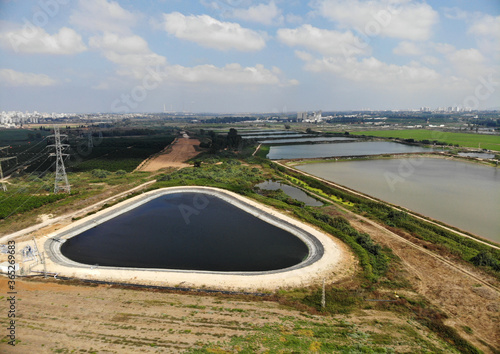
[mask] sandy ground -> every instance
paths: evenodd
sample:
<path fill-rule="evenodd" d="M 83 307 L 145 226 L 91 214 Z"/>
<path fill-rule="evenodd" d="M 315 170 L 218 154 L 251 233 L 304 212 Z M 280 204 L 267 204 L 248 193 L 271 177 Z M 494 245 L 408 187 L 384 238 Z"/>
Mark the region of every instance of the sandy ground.
<path fill-rule="evenodd" d="M 188 167 L 191 166 L 185 162 L 199 154 L 199 152 L 194 148 L 200 144 L 199 140 L 183 137 L 175 140 L 172 144 L 167 147 L 159 154 L 144 161 L 136 170 L 153 172 L 165 168 L 171 167 L 178 168 Z"/>
<path fill-rule="evenodd" d="M 307 331 L 323 328 L 337 335 L 335 343 L 355 345 L 360 339 L 345 334 L 365 333 L 366 342 L 379 333 L 392 337 L 391 346 L 396 352 L 414 352 L 422 348 L 431 349 L 425 344 L 429 343 L 446 352 L 446 348 L 424 327 L 394 313 L 378 310 L 361 310 L 355 315 L 315 316 L 289 309 L 275 302 L 250 300 L 240 297 L 177 294 L 151 291 L 110 288 L 106 286 L 90 287 L 22 280 L 18 279 L 16 284 L 18 293 L 16 331 L 16 338 L 20 340 L 14 348 L 4 341 L 0 341 L 0 353 L 177 353 L 196 348 L 204 344 L 230 341 L 232 337 L 254 336 L 259 329 L 268 326 L 275 329 L 269 334 L 278 336 L 282 333 L 293 332 L 297 323 L 304 329 L 297 331 L 297 335 L 308 335 Z M 7 328 L 7 316 L 0 315 L 0 327 Z M 0 290 L 7 288 L 7 279 L 0 276 Z M 3 312 L 7 307 L 1 306 Z M 7 332 L 4 328 L 2 336 Z"/>
<path fill-rule="evenodd" d="M 500 294 L 497 290 L 482 283 L 472 276 L 468 275 L 464 271 L 495 284 L 494 280 L 476 272 L 473 268 L 455 264 L 451 264 L 427 251 L 423 246 L 432 248 L 431 244 L 420 243 L 422 246 L 416 246 L 395 234 L 382 228 L 375 227 L 369 220 L 358 216 L 350 220 L 355 227 L 370 234 L 375 241 L 391 248 L 396 255 L 401 258 L 410 275 L 410 279 L 419 294 L 423 295 L 431 302 L 447 314 L 450 318 L 445 322 L 456 329 L 462 336 L 487 353 L 491 351 L 481 343 L 481 340 L 496 348 L 500 348 Z M 472 336 L 464 330 L 464 326 L 470 327 L 473 331 Z"/>
<path fill-rule="evenodd" d="M 104 267 L 93 267 L 79 268 L 59 264 L 47 258 L 47 271 L 61 275 L 83 279 L 93 279 L 165 286 L 179 286 L 197 288 L 208 288 L 253 291 L 274 290 L 282 288 L 307 286 L 326 279 L 330 282 L 344 278 L 354 273 L 356 262 L 354 257 L 344 244 L 335 238 L 297 220 L 249 199 L 228 191 L 206 187 L 195 187 L 199 189 L 225 194 L 259 209 L 263 214 L 277 217 L 307 232 L 315 237 L 322 243 L 325 253 L 323 257 L 316 262 L 305 267 L 284 272 L 267 274 L 250 275 L 227 274 L 204 272 L 187 272 L 134 270 Z M 92 220 L 100 220 L 103 214 L 116 210 L 122 210 L 127 205 L 133 204 L 144 198 L 157 194 L 160 191 L 156 190 L 135 197 L 123 203 L 118 204 L 89 217 L 78 221 L 52 234 L 46 235 L 39 239 L 39 249 L 49 239 L 65 232 L 68 228 L 85 224 Z M 174 187 L 167 190 L 185 190 L 187 187 Z M 32 269 L 40 271 L 44 270 L 41 264 Z M 24 243 L 18 243 L 18 249 L 24 248 Z"/>

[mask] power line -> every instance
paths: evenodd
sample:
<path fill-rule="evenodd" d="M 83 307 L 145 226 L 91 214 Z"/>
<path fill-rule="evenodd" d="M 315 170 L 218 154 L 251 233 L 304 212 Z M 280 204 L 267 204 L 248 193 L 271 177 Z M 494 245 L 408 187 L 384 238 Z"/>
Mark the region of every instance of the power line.
<path fill-rule="evenodd" d="M 5 219 L 9 218 L 11 216 L 32 198 L 33 198 L 33 196 L 39 192 L 46 184 L 42 184 L 35 192 L 36 193 L 33 193 L 22 203 L 8 215 L 3 219 Z M 45 172 L 52 167 L 55 163 L 54 161 L 44 172 Z"/>
<path fill-rule="evenodd" d="M 7 158 L 0 158 L 0 183 L 2 186 L 3 191 L 6 192 L 7 190 L 6 184 L 5 184 L 3 172 L 2 167 L 2 162 L 5 161 L 16 158 L 18 157 L 9 157 Z"/>
<path fill-rule="evenodd" d="M 33 181 L 29 183 L 28 182 L 27 186 L 21 186 L 13 193 L 9 193 L 9 195 L 4 198 L 0 200 L 0 203 L 4 203 L 7 200 L 15 195 L 20 193 L 24 190 L 30 189 L 31 185 L 36 184 L 34 183 L 39 183 L 39 181 Z M 28 179 L 34 174 L 35 174 L 36 170 L 44 164 L 50 157 L 51 156 L 47 156 L 46 158 L 32 173 L 27 176 L 27 180 Z M 55 163 L 54 161 L 47 169 L 41 173 L 42 175 L 48 171 Z"/>

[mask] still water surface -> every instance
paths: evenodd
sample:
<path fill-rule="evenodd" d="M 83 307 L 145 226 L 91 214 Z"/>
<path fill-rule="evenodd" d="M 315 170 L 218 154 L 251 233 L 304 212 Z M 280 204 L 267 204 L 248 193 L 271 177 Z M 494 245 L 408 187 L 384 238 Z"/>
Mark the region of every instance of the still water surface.
<path fill-rule="evenodd" d="M 472 152 L 470 153 L 458 153 L 459 156 L 470 157 L 487 159 L 491 159 L 495 157 L 495 155 L 490 153 L 486 153 L 476 152 L 477 153 Z"/>
<path fill-rule="evenodd" d="M 290 197 L 299 201 L 304 202 L 308 206 L 321 206 L 324 204 L 319 201 L 311 197 L 302 190 L 298 188 L 289 185 L 274 181 L 269 180 L 261 183 L 255 186 L 263 190 L 276 190 L 280 189 L 286 194 Z"/>
<path fill-rule="evenodd" d="M 289 143 L 312 142 L 333 141 L 354 141 L 357 139 L 338 137 L 326 137 L 310 136 L 312 137 L 297 138 L 287 139 L 283 139 L 275 140 L 277 139 L 259 141 L 259 143 L 265 144 L 280 143 L 278 144 Z"/>
<path fill-rule="evenodd" d="M 340 143 L 324 144 L 271 146 L 270 151 L 267 157 L 270 159 L 285 159 L 308 158 L 334 157 L 372 155 L 383 154 L 433 151 L 431 149 L 392 142 L 376 141 L 378 142 L 360 142 Z"/>
<path fill-rule="evenodd" d="M 281 139 L 286 138 L 293 138 L 309 136 L 307 135 L 309 134 L 292 133 L 288 134 L 280 134 L 260 135 L 242 135 L 242 139 L 261 139 L 266 138 L 264 139 L 273 138 Z"/>
<path fill-rule="evenodd" d="M 81 263 L 93 265 L 171 269 L 221 271 L 259 271 L 283 269 L 298 264 L 309 255 L 308 247 L 295 235 L 255 217 L 248 213 L 217 197 L 204 194 L 186 193 L 166 194 L 67 240 L 61 247 L 61 253 L 70 259 Z"/>
<path fill-rule="evenodd" d="M 457 161 L 434 158 L 410 158 L 406 159 L 372 160 L 329 163 L 316 163 L 296 167 L 303 171 L 340 184 L 397 205 L 401 205 L 419 213 L 495 241 L 500 242 L 500 169 L 461 161 Z"/>

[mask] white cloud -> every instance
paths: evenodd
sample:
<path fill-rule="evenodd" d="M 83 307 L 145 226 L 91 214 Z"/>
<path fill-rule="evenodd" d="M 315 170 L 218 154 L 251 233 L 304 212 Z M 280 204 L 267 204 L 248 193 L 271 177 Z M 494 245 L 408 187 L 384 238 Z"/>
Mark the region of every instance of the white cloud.
<path fill-rule="evenodd" d="M 90 38 L 89 43 L 90 47 L 101 51 L 108 60 L 118 65 L 117 73 L 122 76 L 129 76 L 137 79 L 141 79 L 146 75 L 148 67 L 154 67 L 160 65 L 166 65 L 166 61 L 165 57 L 158 55 L 150 50 L 147 43 L 144 39 L 137 35 L 127 36 L 122 36 L 111 33 L 105 33 L 104 35 L 96 36 Z"/>
<path fill-rule="evenodd" d="M 195 15 L 187 16 L 177 12 L 168 14 L 164 14 L 164 29 L 169 33 L 180 39 L 188 40 L 203 46 L 220 50 L 224 50 L 235 49 L 241 51 L 257 51 L 263 49 L 266 45 L 264 37 L 260 34 L 252 30 L 241 27 L 239 24 L 235 23 L 219 21 L 207 15 L 193 16 Z"/>
<path fill-rule="evenodd" d="M 365 2 L 358 0 L 318 0 L 317 7 L 320 14 L 346 28 L 354 28 L 370 37 L 377 36 L 382 36 L 413 40 L 426 40 L 431 37 L 433 25 L 438 22 L 439 16 L 437 12 L 429 5 L 424 2 L 419 2 L 411 0 L 374 0 Z"/>
<path fill-rule="evenodd" d="M 116 34 L 112 33 L 105 33 L 104 35 L 91 37 L 89 41 L 89 45 L 93 48 L 104 49 L 102 50 L 117 52 L 115 53 L 122 54 L 141 53 L 148 52 L 149 50 L 147 42 L 141 37 L 136 35 L 130 36 L 120 36 Z"/>
<path fill-rule="evenodd" d="M 300 24 L 304 22 L 303 18 L 301 16 L 290 13 L 285 16 L 285 18 L 287 23 L 293 24 L 295 25 Z"/>
<path fill-rule="evenodd" d="M 497 63 L 500 58 L 500 16 L 480 15 L 473 20 L 468 30 L 468 34 L 472 34 L 475 38 L 479 49 L 485 54 L 494 56 Z"/>
<path fill-rule="evenodd" d="M 136 15 L 122 8 L 116 1 L 98 0 L 80 0 L 77 8 L 70 17 L 70 22 L 81 28 L 87 29 L 91 31 L 105 31 L 124 34 L 130 33 L 130 28 L 136 23 Z"/>
<path fill-rule="evenodd" d="M 398 44 L 398 46 L 393 49 L 393 53 L 397 55 L 408 56 L 415 56 L 422 55 L 423 53 L 422 49 L 416 44 L 413 42 L 403 41 Z"/>
<path fill-rule="evenodd" d="M 262 65 L 258 64 L 253 67 L 243 67 L 239 64 L 234 63 L 221 67 L 217 67 L 213 65 L 201 65 L 193 67 L 186 67 L 178 65 L 171 66 L 167 70 L 166 77 L 168 81 L 179 81 L 193 83 L 208 83 L 230 85 L 238 84 L 243 85 L 279 85 L 284 86 L 297 84 L 297 80 L 291 80 L 287 81 L 283 79 L 281 71 L 277 68 L 267 69 Z"/>
<path fill-rule="evenodd" d="M 23 72 L 19 72 L 11 69 L 0 69 L 0 82 L 7 86 L 51 86 L 57 84 L 56 80 L 52 79 L 48 75 Z"/>
<path fill-rule="evenodd" d="M 455 48 L 453 45 L 446 43 L 431 43 L 431 47 L 439 53 L 442 54 L 449 54 L 457 50 Z"/>
<path fill-rule="evenodd" d="M 309 71 L 321 73 L 322 72 L 331 73 L 352 81 L 378 85 L 381 84 L 397 87 L 403 85 L 427 85 L 438 80 L 440 76 L 437 72 L 433 70 L 415 63 L 401 66 L 392 64 L 385 63 L 373 57 L 366 58 L 359 60 L 353 57 L 349 58 L 333 57 L 323 57 L 325 58 L 306 61 L 305 69 Z"/>
<path fill-rule="evenodd" d="M 484 15 L 474 21 L 468 30 L 468 34 L 469 33 L 479 36 L 483 36 L 492 37 L 500 39 L 500 16 L 494 17 L 490 15 Z"/>
<path fill-rule="evenodd" d="M 476 64 L 481 63 L 485 60 L 484 59 L 483 55 L 476 49 L 474 48 L 470 48 L 472 49 L 466 49 L 458 50 L 452 53 L 451 53 L 449 57 L 452 62 L 457 62 L 469 64 Z"/>
<path fill-rule="evenodd" d="M 279 40 L 289 46 L 301 46 L 318 52 L 324 55 L 343 55 L 348 56 L 366 54 L 369 52 L 369 47 L 364 43 L 350 31 L 343 32 L 321 29 L 306 24 L 296 29 L 278 29 L 277 36 Z"/>
<path fill-rule="evenodd" d="M 436 65 L 440 64 L 441 61 L 437 58 L 433 56 L 427 55 L 425 56 L 423 56 L 421 60 L 423 61 L 421 62 L 431 65 Z"/>
<path fill-rule="evenodd" d="M 450 19 L 457 20 L 464 20 L 468 18 L 468 12 L 464 11 L 457 7 L 447 8 L 449 7 L 444 7 L 443 9 L 445 17 Z"/>
<path fill-rule="evenodd" d="M 58 32 L 52 35 L 48 34 L 42 27 L 32 27 L 12 30 L 0 33 L 0 44 L 3 48 L 11 50 L 17 53 L 38 54 L 68 55 L 82 52 L 87 49 L 82 41 L 82 37 L 72 29 L 65 27 L 61 28 Z"/>
<path fill-rule="evenodd" d="M 487 67 L 485 64 L 485 58 L 480 51 L 474 48 L 467 49 L 457 50 L 448 54 L 447 57 L 452 64 L 458 74 L 472 79 L 476 78 L 487 73 L 488 71 Z"/>
<path fill-rule="evenodd" d="M 224 14 L 232 18 L 236 18 L 241 20 L 260 23 L 266 25 L 279 24 L 283 23 L 283 17 L 280 9 L 276 5 L 274 1 L 272 1 L 268 4 L 260 4 L 252 6 L 247 9 L 240 8 L 236 8 Z"/>

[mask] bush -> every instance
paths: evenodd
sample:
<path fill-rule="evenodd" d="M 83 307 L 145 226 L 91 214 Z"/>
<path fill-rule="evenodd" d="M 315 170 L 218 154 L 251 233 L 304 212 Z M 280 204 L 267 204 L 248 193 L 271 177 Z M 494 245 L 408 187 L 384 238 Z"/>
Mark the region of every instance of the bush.
<path fill-rule="evenodd" d="M 110 174 L 110 172 L 105 170 L 98 169 L 94 169 L 93 171 L 92 169 L 92 176 L 102 179 L 108 177 Z"/>
<path fill-rule="evenodd" d="M 496 259 L 493 256 L 490 252 L 486 251 L 482 251 L 470 260 L 473 264 L 477 266 L 481 266 L 492 267 L 494 270 L 499 271 L 500 269 L 500 262 Z"/>

